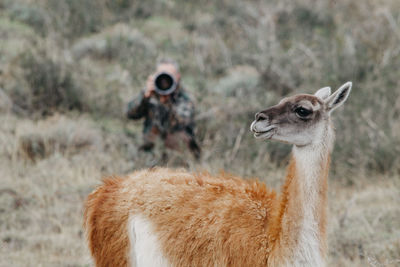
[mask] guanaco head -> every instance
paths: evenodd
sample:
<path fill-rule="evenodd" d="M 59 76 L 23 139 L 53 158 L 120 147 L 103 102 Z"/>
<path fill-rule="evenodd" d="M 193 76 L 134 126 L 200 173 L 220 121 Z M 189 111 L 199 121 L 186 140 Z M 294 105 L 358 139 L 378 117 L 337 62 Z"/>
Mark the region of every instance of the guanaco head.
<path fill-rule="evenodd" d="M 347 82 L 339 88 L 336 92 L 331 95 L 331 91 L 330 87 L 325 87 L 318 90 L 314 95 L 302 94 L 289 97 L 282 99 L 278 104 L 260 112 L 256 113 L 255 118 L 250 128 L 256 138 L 275 140 L 300 146 L 307 145 L 319 140 L 322 136 L 323 129 L 330 125 L 330 113 L 345 102 L 349 95 L 352 86 L 352 82 Z"/>

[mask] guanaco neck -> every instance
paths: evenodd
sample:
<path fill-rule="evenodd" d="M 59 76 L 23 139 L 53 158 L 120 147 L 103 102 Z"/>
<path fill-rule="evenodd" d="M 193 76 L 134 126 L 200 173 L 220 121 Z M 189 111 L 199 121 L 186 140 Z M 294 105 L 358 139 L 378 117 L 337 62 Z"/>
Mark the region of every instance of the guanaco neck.
<path fill-rule="evenodd" d="M 324 262 L 326 247 L 327 181 L 330 162 L 330 154 L 332 149 L 334 136 L 333 130 L 329 122 L 325 127 L 323 127 L 320 133 L 321 136 L 312 144 L 304 146 L 294 146 L 292 152 L 292 158 L 289 165 L 285 183 L 283 187 L 281 198 L 279 212 L 276 217 L 275 224 L 275 237 L 271 241 L 274 245 L 272 256 L 271 265 L 280 262 L 279 265 L 298 266 L 323 266 Z"/>

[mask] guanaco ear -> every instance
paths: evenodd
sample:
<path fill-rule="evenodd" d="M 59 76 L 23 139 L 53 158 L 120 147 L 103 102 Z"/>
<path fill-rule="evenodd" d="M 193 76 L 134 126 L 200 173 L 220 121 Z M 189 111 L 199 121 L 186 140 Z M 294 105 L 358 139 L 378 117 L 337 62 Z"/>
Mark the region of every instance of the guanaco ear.
<path fill-rule="evenodd" d="M 328 111 L 331 112 L 344 103 L 347 99 L 350 93 L 352 86 L 352 82 L 348 82 L 344 84 L 340 87 L 340 88 L 325 100 L 325 103 Z"/>
<path fill-rule="evenodd" d="M 322 100 L 324 100 L 330 96 L 331 92 L 331 88 L 329 87 L 324 87 L 320 89 L 314 94 L 314 95 Z"/>

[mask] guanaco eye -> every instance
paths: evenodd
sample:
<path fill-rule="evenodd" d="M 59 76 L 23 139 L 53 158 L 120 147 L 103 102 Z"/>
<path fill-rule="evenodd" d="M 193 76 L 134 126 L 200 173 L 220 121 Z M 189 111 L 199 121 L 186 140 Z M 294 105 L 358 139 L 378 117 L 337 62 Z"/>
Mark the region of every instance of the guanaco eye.
<path fill-rule="evenodd" d="M 305 118 L 311 114 L 312 114 L 312 110 L 309 110 L 302 107 L 299 107 L 295 109 L 295 113 L 301 118 Z"/>

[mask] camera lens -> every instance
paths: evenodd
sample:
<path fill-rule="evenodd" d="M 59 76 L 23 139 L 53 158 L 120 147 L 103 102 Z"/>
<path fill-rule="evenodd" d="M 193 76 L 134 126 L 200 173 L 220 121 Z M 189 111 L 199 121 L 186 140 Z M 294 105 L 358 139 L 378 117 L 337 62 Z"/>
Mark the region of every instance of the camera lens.
<path fill-rule="evenodd" d="M 172 87 L 173 81 L 172 77 L 167 74 L 162 74 L 158 76 L 155 82 L 158 89 L 159 88 L 161 90 L 167 90 Z"/>
<path fill-rule="evenodd" d="M 167 95 L 171 93 L 176 89 L 176 85 L 175 81 L 172 76 L 167 73 L 160 73 L 160 74 L 156 76 L 154 83 L 155 83 L 156 92 L 162 95 Z"/>

